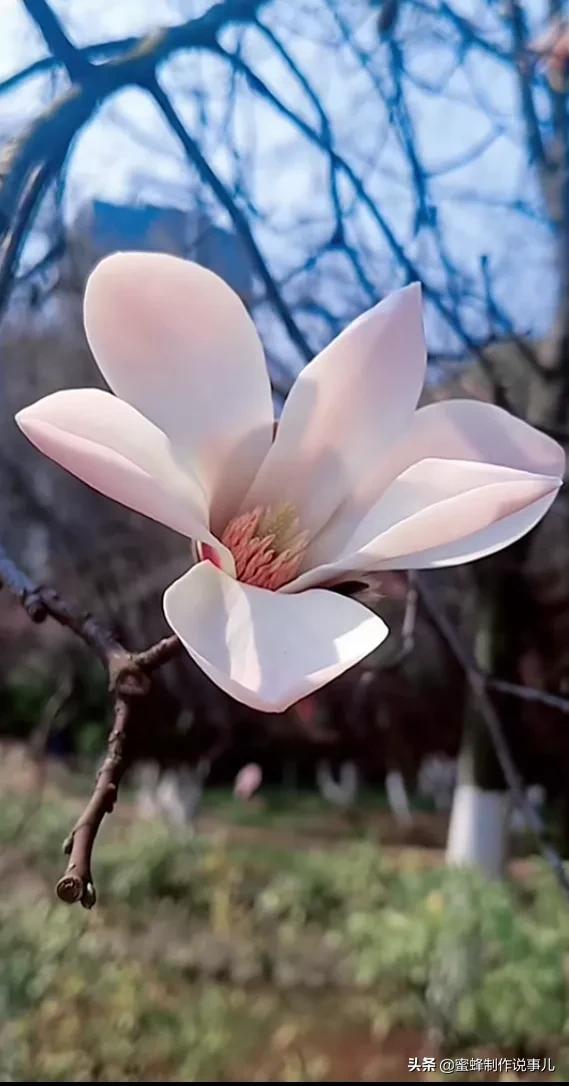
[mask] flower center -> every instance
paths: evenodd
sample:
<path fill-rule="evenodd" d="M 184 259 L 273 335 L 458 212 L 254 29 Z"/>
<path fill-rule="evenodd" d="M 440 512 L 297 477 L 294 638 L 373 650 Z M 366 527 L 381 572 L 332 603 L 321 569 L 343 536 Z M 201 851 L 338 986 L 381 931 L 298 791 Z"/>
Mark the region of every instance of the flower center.
<path fill-rule="evenodd" d="M 308 543 L 309 533 L 300 531 L 298 518 L 294 506 L 286 504 L 279 507 L 258 508 L 233 518 L 228 524 L 222 536 L 222 542 L 231 552 L 235 562 L 237 579 L 245 583 L 275 591 L 297 575 Z"/>

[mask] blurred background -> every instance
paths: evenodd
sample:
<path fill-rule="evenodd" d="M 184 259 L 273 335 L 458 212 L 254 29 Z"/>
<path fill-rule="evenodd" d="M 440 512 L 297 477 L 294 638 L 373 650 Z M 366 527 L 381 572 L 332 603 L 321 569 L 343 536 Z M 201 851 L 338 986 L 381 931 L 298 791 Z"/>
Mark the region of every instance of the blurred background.
<path fill-rule="evenodd" d="M 91 913 L 55 902 L 52 889 L 62 866 L 60 847 L 87 797 L 105 749 L 109 712 L 104 671 L 81 642 L 49 620 L 36 628 L 8 592 L 0 592 L 0 1076 L 3 1081 L 384 1081 L 446 1077 L 428 1068 L 431 1057 L 454 1059 L 457 1080 L 517 1081 L 537 1071 L 564 1082 L 569 1071 L 569 901 L 561 881 L 569 844 L 569 505 L 563 492 L 539 528 L 501 556 L 416 580 L 395 579 L 373 604 L 393 629 L 385 646 L 336 682 L 279 717 L 262 715 L 229 700 L 185 657 L 158 672 L 159 707 L 134 740 L 118 808 L 102 829 L 94 861 L 100 903 Z M 160 601 L 164 588 L 189 565 L 186 541 L 100 497 L 35 453 L 12 422 L 16 409 L 56 389 L 103 384 L 81 331 L 81 302 L 86 276 L 102 255 L 120 249 L 167 251 L 196 260 L 225 277 L 253 314 L 267 350 L 277 413 L 300 368 L 347 323 L 396 287 L 417 279 L 423 283 L 430 372 L 423 401 L 463 395 L 498 403 L 569 445 L 569 12 L 563 0 L 220 0 L 128 0 L 105 6 L 90 0 L 0 0 L 0 545 L 32 578 L 96 614 L 134 651 L 167 634 Z M 452 643 L 497 681 L 489 694 L 502 743 L 488 729 L 488 715 Z M 523 782 L 513 793 L 507 756 Z M 451 641 L 442 634 L 440 615 L 451 622 Z"/>

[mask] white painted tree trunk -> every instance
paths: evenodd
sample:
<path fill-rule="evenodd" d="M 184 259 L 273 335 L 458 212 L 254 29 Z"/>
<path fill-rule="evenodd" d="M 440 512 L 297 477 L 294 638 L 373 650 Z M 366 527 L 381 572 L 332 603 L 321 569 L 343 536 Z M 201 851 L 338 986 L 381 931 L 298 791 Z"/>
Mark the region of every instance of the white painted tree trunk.
<path fill-rule="evenodd" d="M 192 828 L 198 816 L 202 801 L 204 784 L 209 773 L 210 765 L 207 759 L 200 759 L 195 765 L 163 770 L 157 763 L 148 763 L 138 767 L 138 807 L 141 817 L 149 819 L 161 818 L 172 825 Z"/>
<path fill-rule="evenodd" d="M 209 772 L 209 763 L 205 759 L 200 761 L 193 767 L 186 766 L 162 772 L 156 791 L 158 805 L 166 821 L 175 826 L 193 828 L 201 807 L 203 795 L 204 782 Z"/>
<path fill-rule="evenodd" d="M 413 816 L 411 811 L 407 789 L 403 775 L 399 770 L 391 769 L 386 773 L 385 782 L 386 795 L 390 809 L 393 814 L 396 821 L 401 827 L 409 828 L 413 823 Z"/>
<path fill-rule="evenodd" d="M 511 798 L 492 740 L 473 689 L 465 706 L 463 734 L 458 763 L 458 778 L 453 799 L 447 844 L 447 864 L 476 867 L 489 878 L 504 878 L 510 846 Z M 492 568 L 491 573 L 480 577 L 476 601 L 477 626 L 474 644 L 474 655 L 477 665 L 489 674 L 509 674 L 515 658 L 515 644 L 512 640 L 509 619 L 513 589 L 511 576 L 502 575 L 500 565 Z"/>
<path fill-rule="evenodd" d="M 417 785 L 420 795 L 432 801 L 437 812 L 447 812 L 451 811 L 457 776 L 457 760 L 448 757 L 443 754 L 438 755 L 431 755 L 424 759 L 419 770 Z"/>
<path fill-rule="evenodd" d="M 459 781 L 455 790 L 450 822 L 446 858 L 449 865 L 477 867 L 491 878 L 500 878 L 504 875 L 508 852 L 510 821 L 510 797 L 508 792 L 487 790 L 470 781 Z"/>
<path fill-rule="evenodd" d="M 353 806 L 356 800 L 359 784 L 359 773 L 357 765 L 350 761 L 345 761 L 340 765 L 337 779 L 335 778 L 329 763 L 323 759 L 318 762 L 316 769 L 316 778 L 318 787 L 322 796 L 330 803 L 345 810 Z"/>

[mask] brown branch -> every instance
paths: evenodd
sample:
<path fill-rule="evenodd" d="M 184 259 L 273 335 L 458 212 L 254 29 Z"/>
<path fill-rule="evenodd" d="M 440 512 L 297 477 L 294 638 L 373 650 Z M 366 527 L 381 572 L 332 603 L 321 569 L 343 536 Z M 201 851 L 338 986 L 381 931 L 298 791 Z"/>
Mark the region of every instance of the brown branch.
<path fill-rule="evenodd" d="M 79 901 L 84 908 L 90 908 L 96 903 L 96 893 L 91 870 L 92 849 L 100 826 L 105 815 L 112 812 L 117 798 L 119 784 L 126 766 L 125 751 L 131 712 L 131 700 L 119 695 L 115 701 L 113 726 L 108 739 L 107 754 L 98 775 L 92 795 L 84 810 L 64 844 L 64 852 L 70 856 L 64 875 L 57 882 L 56 893 L 61 901 L 71 904 Z"/>
<path fill-rule="evenodd" d="M 153 645 L 148 649 L 138 653 L 134 656 L 134 661 L 139 668 L 146 672 L 150 672 L 175 658 L 179 653 L 181 649 L 181 644 L 176 635 L 165 638 Z"/>
<path fill-rule="evenodd" d="M 174 658 L 181 650 L 181 644 L 176 636 L 167 637 L 139 653 L 130 653 L 113 633 L 90 614 L 81 612 L 66 601 L 52 588 L 37 586 L 0 547 L 0 589 L 3 585 L 22 605 L 33 621 L 40 622 L 49 617 L 71 630 L 96 655 L 106 668 L 114 707 L 113 725 L 108 738 L 106 757 L 98 773 L 91 797 L 64 845 L 64 850 L 69 856 L 66 871 L 57 884 L 56 891 L 59 899 L 70 904 L 78 901 L 86 908 L 92 908 L 97 898 L 91 871 L 92 851 L 99 828 L 105 815 L 112 812 L 117 798 L 119 784 L 128 763 L 127 748 L 130 733 L 142 717 L 142 707 L 152 706 L 151 698 L 155 691 L 152 684 L 151 673 Z"/>
<path fill-rule="evenodd" d="M 16 564 L 6 553 L 0 545 L 0 587 L 4 586 L 22 605 L 33 622 L 41 622 L 46 618 L 48 613 L 40 596 L 40 591 L 33 582 Z"/>
<path fill-rule="evenodd" d="M 153 691 L 150 673 L 173 659 L 182 648 L 176 635 L 163 639 L 140 653 L 130 654 L 121 646 L 120 656 L 112 652 L 108 659 L 108 668 L 110 688 L 114 696 L 114 713 L 113 724 L 108 738 L 106 756 L 97 776 L 92 794 L 85 808 L 64 844 L 64 852 L 69 855 L 66 871 L 57 884 L 56 892 L 61 901 L 72 904 L 79 901 L 83 907 L 90 908 L 96 903 L 96 892 L 91 871 L 92 852 L 98 831 L 105 815 L 112 813 L 117 798 L 119 785 L 128 763 L 127 747 L 130 736 L 143 716 L 142 711 Z"/>

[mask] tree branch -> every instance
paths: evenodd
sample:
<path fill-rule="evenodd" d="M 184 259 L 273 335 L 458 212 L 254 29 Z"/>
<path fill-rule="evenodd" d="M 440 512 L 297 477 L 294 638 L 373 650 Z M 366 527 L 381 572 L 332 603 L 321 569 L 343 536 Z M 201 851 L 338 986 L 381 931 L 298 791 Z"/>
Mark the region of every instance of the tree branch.
<path fill-rule="evenodd" d="M 75 48 L 65 33 L 59 20 L 46 0 L 23 0 L 23 5 L 41 33 L 49 50 L 64 66 L 71 80 L 75 82 L 81 82 L 91 73 L 91 65 L 85 54 Z"/>
<path fill-rule="evenodd" d="M 49 55 L 34 62 L 8 77 L 0 83 L 0 95 L 12 90 L 26 80 L 58 68 L 63 64 L 58 56 Z M 140 39 L 136 37 L 128 37 L 105 42 L 101 42 L 80 48 L 76 48 L 77 52 L 87 60 L 95 59 L 95 60 L 111 58 L 134 48 L 139 45 Z"/>
<path fill-rule="evenodd" d="M 528 144 L 530 154 L 540 173 L 546 196 L 549 165 L 546 149 L 542 138 L 540 125 L 533 94 L 528 63 L 528 54 L 526 36 L 525 15 L 519 0 L 508 0 L 507 7 L 507 12 L 511 25 L 515 67 L 518 78 L 522 111 L 526 127 Z"/>
<path fill-rule="evenodd" d="M 96 903 L 96 892 L 91 871 L 91 863 L 93 847 L 99 828 L 105 815 L 112 812 L 117 798 L 119 784 L 126 766 L 125 752 L 131 709 L 130 701 L 120 695 L 115 701 L 113 726 L 108 739 L 107 754 L 98 775 L 92 795 L 83 812 L 63 846 L 65 853 L 69 855 L 68 865 L 64 874 L 57 883 L 56 892 L 61 901 L 72 904 L 78 901 L 86 908 L 91 908 Z"/>
<path fill-rule="evenodd" d="M 38 208 L 41 197 L 46 187 L 55 176 L 64 158 L 60 155 L 43 162 L 30 173 L 27 184 L 22 193 L 21 200 L 7 231 L 1 239 L 1 218 L 0 222 L 0 312 L 2 308 L 2 299 L 8 297 L 10 289 L 15 281 L 14 273 L 21 250 Z"/>
<path fill-rule="evenodd" d="M 8 161 L 4 165 L 4 178 L 0 188 L 0 248 L 4 246 L 0 259 L 0 312 L 5 304 L 13 281 L 18 248 L 5 243 L 17 221 L 22 235 L 29 225 L 50 180 L 65 158 L 73 138 L 106 98 L 129 85 L 146 86 L 159 64 L 177 50 L 210 47 L 216 45 L 218 33 L 226 26 L 236 22 L 250 22 L 266 0 L 223 0 L 210 8 L 200 17 L 191 19 L 180 25 L 157 31 L 142 38 L 124 55 L 96 65 L 81 66 L 81 81 L 75 84 L 34 123 L 23 138 L 14 142 Z M 45 22 L 46 5 L 29 2 L 37 13 L 41 10 Z M 37 182 L 33 187 L 33 198 L 26 199 L 31 179 L 37 175 Z M 52 24 L 50 34 L 55 32 Z"/>
<path fill-rule="evenodd" d="M 252 89 L 269 104 L 312 144 L 322 151 L 349 182 L 353 191 L 361 201 L 378 227 L 407 281 L 421 281 L 426 296 L 466 348 L 476 356 L 496 389 L 496 402 L 503 406 L 507 406 L 507 397 L 504 389 L 496 384 L 496 377 L 484 352 L 465 329 L 452 308 L 447 305 L 438 287 L 421 276 L 415 263 L 407 254 L 405 247 L 369 192 L 365 185 L 346 159 L 333 149 L 321 134 L 283 101 L 253 70 L 237 53 L 226 50 L 216 40 L 214 44 L 206 46 L 210 51 L 226 58 L 228 62 L 243 74 Z"/>
<path fill-rule="evenodd" d="M 187 130 L 169 98 L 155 78 L 148 81 L 148 89 L 182 146 L 189 161 L 196 169 L 201 179 L 212 191 L 231 218 L 234 225 L 245 242 L 255 267 L 265 287 L 268 299 L 273 305 L 286 328 L 292 341 L 306 361 L 310 361 L 315 352 L 294 320 L 270 272 L 267 264 L 256 242 L 246 217 L 219 176 L 214 171 Z"/>
<path fill-rule="evenodd" d="M 569 875 L 560 856 L 547 839 L 545 828 L 539 814 L 527 798 L 524 784 L 510 752 L 499 716 L 487 692 L 488 678 L 479 669 L 475 661 L 443 609 L 439 607 L 435 594 L 427 586 L 424 578 L 415 575 L 414 581 L 418 591 L 420 600 L 428 616 L 455 659 L 464 671 L 466 679 L 477 701 L 481 716 L 489 732 L 499 764 L 516 805 L 523 815 L 528 830 L 532 833 L 541 854 L 553 871 L 564 894 L 569 898 Z"/>
<path fill-rule="evenodd" d="M 57 896 L 66 903 L 80 902 L 85 908 L 92 908 L 97 898 L 91 871 L 92 850 L 104 815 L 112 812 L 117 797 L 119 784 L 128 763 L 127 748 L 130 733 L 143 718 L 143 708 L 152 708 L 153 689 L 151 673 L 173 659 L 181 650 L 181 644 L 176 636 L 167 637 L 139 653 L 130 653 L 110 631 L 90 614 L 81 612 L 62 598 L 54 589 L 36 585 L 0 547 L 0 587 L 4 586 L 21 604 L 34 622 L 41 622 L 48 616 L 75 633 L 106 667 L 113 702 L 114 718 L 108 741 L 106 757 L 98 774 L 91 798 L 64 845 L 64 850 L 69 856 L 68 867 L 56 887 Z"/>

